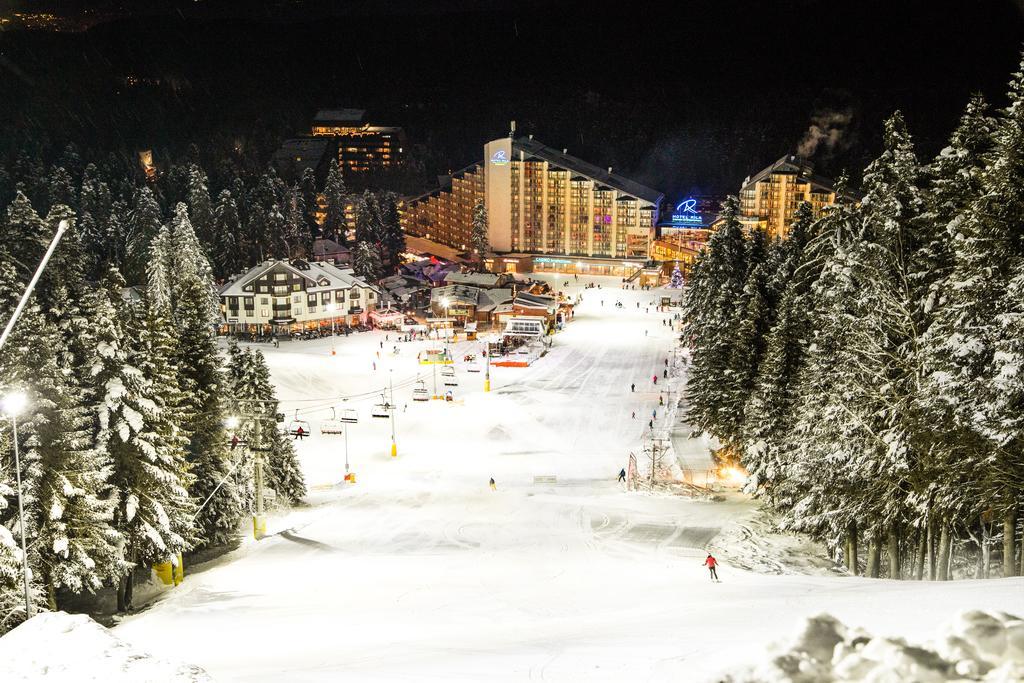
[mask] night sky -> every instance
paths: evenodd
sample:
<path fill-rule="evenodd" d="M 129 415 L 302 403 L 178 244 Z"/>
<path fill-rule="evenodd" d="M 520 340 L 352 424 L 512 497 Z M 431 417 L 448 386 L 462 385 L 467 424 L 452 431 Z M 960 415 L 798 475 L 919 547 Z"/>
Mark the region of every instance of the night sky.
<path fill-rule="evenodd" d="M 601 165 L 610 165 L 675 197 L 690 192 L 735 192 L 744 176 L 803 146 L 824 173 L 848 169 L 855 177 L 879 149 L 882 118 L 901 108 L 924 156 L 938 151 L 971 92 L 980 91 L 1000 105 L 1024 37 L 1021 3 L 997 0 L 965 3 L 783 0 L 762 3 L 694 0 L 660 3 L 466 1 L 344 2 L 207 2 L 195 3 L 49 3 L 68 16 L 85 7 L 107 12 L 110 19 L 84 32 L 6 31 L 0 37 L 0 120 L 5 128 L 42 127 L 51 135 L 99 146 L 180 146 L 191 138 L 264 126 L 274 136 L 300 132 L 318 106 L 363 106 L 408 129 L 412 141 L 430 149 L 424 156 L 430 175 L 476 161 L 484 140 L 506 133 L 509 118 L 539 139 Z M 158 87 L 125 89 L 122 80 L 127 74 L 158 78 Z M 45 8 L 48 3 L 20 2 L 21 7 Z M 817 137 L 806 134 L 817 123 Z"/>

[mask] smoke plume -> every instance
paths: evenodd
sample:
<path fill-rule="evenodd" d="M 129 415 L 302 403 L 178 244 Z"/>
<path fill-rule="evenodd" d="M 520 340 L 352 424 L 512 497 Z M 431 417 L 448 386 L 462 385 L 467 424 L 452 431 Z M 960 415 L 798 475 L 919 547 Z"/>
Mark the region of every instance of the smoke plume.
<path fill-rule="evenodd" d="M 822 145 L 826 151 L 833 151 L 841 142 L 853 117 L 852 111 L 834 111 L 820 112 L 812 116 L 811 124 L 798 145 L 798 155 L 804 158 L 810 158 Z"/>

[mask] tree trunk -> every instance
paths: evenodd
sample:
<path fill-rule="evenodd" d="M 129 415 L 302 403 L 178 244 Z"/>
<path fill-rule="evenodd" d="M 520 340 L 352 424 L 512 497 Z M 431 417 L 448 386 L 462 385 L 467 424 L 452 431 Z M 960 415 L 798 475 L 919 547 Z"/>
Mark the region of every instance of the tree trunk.
<path fill-rule="evenodd" d="M 119 577 L 117 585 L 117 609 L 118 613 L 123 613 L 127 612 L 127 609 L 125 597 L 125 586 L 126 584 L 125 577 Z"/>
<path fill-rule="evenodd" d="M 935 581 L 937 577 L 935 537 L 935 524 L 933 520 L 929 519 L 927 525 L 927 541 L 928 563 L 928 577 L 930 581 Z"/>
<path fill-rule="evenodd" d="M 56 591 L 54 583 L 51 576 L 47 575 L 45 579 L 48 605 L 49 610 L 54 612 L 58 610 Z"/>
<path fill-rule="evenodd" d="M 915 563 L 915 580 L 920 581 L 924 580 L 925 562 L 927 551 L 926 539 L 928 534 L 926 525 L 922 525 L 917 531 Z"/>
<path fill-rule="evenodd" d="M 850 523 L 849 532 L 849 542 L 851 561 L 849 568 L 853 575 L 859 575 L 858 562 L 858 530 L 856 520 Z"/>
<path fill-rule="evenodd" d="M 887 546 L 887 551 L 889 559 L 889 578 L 898 580 L 901 579 L 901 565 L 899 553 L 899 532 L 898 527 L 895 523 L 888 529 Z"/>
<path fill-rule="evenodd" d="M 980 536 L 981 550 L 977 578 L 983 579 L 987 579 L 989 576 L 991 561 L 991 535 L 989 523 L 986 519 L 992 517 L 987 513 L 981 516 L 980 523 L 981 532 Z"/>
<path fill-rule="evenodd" d="M 951 548 L 949 528 L 945 519 L 939 521 L 940 527 L 940 532 L 938 552 L 937 581 L 946 581 L 950 579 L 949 573 L 950 567 L 950 556 Z"/>
<path fill-rule="evenodd" d="M 1015 544 L 1016 522 L 1016 509 L 1012 507 L 1004 513 L 1003 520 L 1003 577 L 1011 577 L 1015 575 Z"/>
<path fill-rule="evenodd" d="M 867 558 L 867 576 L 870 578 L 878 578 L 879 574 L 881 548 L 881 544 L 876 531 L 870 540 Z"/>
<path fill-rule="evenodd" d="M 119 579 L 117 589 L 117 606 L 118 612 L 123 613 L 129 612 L 133 607 L 133 594 L 134 572 L 132 569 L 124 576 Z"/>

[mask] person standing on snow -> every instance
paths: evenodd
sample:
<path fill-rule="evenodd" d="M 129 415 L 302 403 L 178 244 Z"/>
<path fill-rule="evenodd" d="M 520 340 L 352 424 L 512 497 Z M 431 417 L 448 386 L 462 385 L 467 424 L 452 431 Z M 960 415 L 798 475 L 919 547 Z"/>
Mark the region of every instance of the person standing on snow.
<path fill-rule="evenodd" d="M 716 569 L 717 564 L 717 560 L 709 553 L 707 557 L 703 566 L 707 566 L 709 568 L 710 578 L 715 581 L 719 580 Z"/>
<path fill-rule="evenodd" d="M 489 480 L 489 486 L 492 491 L 496 491 L 496 483 L 493 477 L 492 476 Z"/>
<path fill-rule="evenodd" d="M 624 468 L 620 470 L 620 472 L 618 476 L 618 481 L 621 482 L 625 482 L 626 478 L 626 472 Z"/>
<path fill-rule="evenodd" d="M 657 381 L 658 379 L 656 374 L 652 376 L 652 378 L 653 384 L 657 385 Z"/>
<path fill-rule="evenodd" d="M 631 383 L 631 392 L 635 392 L 635 383 Z"/>

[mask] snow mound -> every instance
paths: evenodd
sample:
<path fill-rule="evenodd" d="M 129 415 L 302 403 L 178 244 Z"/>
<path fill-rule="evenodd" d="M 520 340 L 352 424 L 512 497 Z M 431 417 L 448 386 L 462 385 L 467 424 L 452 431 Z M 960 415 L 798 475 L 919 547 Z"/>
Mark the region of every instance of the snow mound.
<path fill-rule="evenodd" d="M 64 682 L 102 681 L 106 683 L 212 683 L 213 679 L 199 667 L 158 659 L 131 646 L 85 615 L 73 615 L 63 612 L 40 613 L 0 638 L 0 680 L 5 682 L 46 680 L 57 683 Z"/>
<path fill-rule="evenodd" d="M 847 681 L 869 681 L 877 683 L 912 681 L 927 683 L 934 681 L 987 681 L 1005 683 L 1024 680 L 1024 620 L 1002 612 L 967 611 L 960 614 L 940 631 L 935 641 L 922 645 L 910 644 L 899 638 L 873 637 L 862 630 L 846 626 L 833 617 L 826 614 L 806 619 L 789 639 L 777 644 L 767 659 L 742 671 L 727 675 L 720 680 L 726 683 L 825 683 Z"/>

